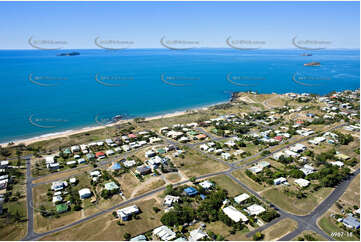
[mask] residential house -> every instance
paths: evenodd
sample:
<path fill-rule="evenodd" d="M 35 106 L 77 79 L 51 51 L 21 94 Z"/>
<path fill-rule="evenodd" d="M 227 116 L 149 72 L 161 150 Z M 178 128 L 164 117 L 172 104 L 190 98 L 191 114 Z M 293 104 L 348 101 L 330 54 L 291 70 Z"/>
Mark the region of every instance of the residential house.
<path fill-rule="evenodd" d="M 247 200 L 247 199 L 251 197 L 246 193 L 242 193 L 244 194 L 239 195 L 236 197 L 234 199 L 236 203 L 240 204 Z"/>
<path fill-rule="evenodd" d="M 164 225 L 153 230 L 153 235 L 157 236 L 160 240 L 164 241 L 168 241 L 172 240 L 176 238 L 176 233 L 171 230 L 171 229 Z"/>
<path fill-rule="evenodd" d="M 252 216 L 255 215 L 257 216 L 258 215 L 266 211 L 262 206 L 255 204 L 252 205 L 248 207 L 247 208 L 246 210 L 248 214 Z"/>
<path fill-rule="evenodd" d="M 127 207 L 117 210 L 117 216 L 123 220 L 121 221 L 127 221 L 132 215 L 137 214 L 141 211 L 139 209 L 136 205 L 132 205 L 132 206 Z"/>
<path fill-rule="evenodd" d="M 222 209 L 225 214 L 232 220 L 237 223 L 241 221 L 243 222 L 247 222 L 248 220 L 248 218 L 242 213 L 232 206 L 229 206 Z"/>

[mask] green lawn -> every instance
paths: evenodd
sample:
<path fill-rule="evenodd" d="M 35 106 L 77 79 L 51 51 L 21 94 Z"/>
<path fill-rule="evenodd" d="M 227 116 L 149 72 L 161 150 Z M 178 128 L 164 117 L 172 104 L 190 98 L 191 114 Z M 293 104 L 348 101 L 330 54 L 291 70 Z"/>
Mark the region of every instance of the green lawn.
<path fill-rule="evenodd" d="M 343 236 L 337 237 L 333 237 L 336 239 L 334 240 L 349 241 L 359 241 L 361 240 L 354 235 L 351 237 L 347 236 L 347 234 L 344 230 L 337 226 L 337 225 L 333 219 L 329 215 L 329 213 L 325 213 L 327 214 L 321 219 L 320 219 L 318 223 L 322 230 L 323 230 L 331 236 L 331 233 L 336 232 L 343 232 Z"/>
<path fill-rule="evenodd" d="M 281 208 L 295 214 L 304 215 L 308 214 L 315 208 L 332 192 L 332 188 L 323 188 L 316 192 L 310 193 L 307 196 L 307 198 L 299 199 L 290 196 L 285 193 L 279 188 L 273 188 L 262 193 L 262 195 L 268 200 L 277 205 Z"/>

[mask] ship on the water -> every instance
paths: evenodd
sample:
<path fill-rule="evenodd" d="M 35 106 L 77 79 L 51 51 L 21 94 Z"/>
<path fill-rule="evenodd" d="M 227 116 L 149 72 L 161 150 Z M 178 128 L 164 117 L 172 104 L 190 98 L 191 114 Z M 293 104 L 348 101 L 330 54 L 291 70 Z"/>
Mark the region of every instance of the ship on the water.
<path fill-rule="evenodd" d="M 309 63 L 305 63 L 304 66 L 320 66 L 320 62 L 311 62 Z"/>
<path fill-rule="evenodd" d="M 312 54 L 308 53 L 305 53 L 301 54 L 301 56 L 312 56 Z"/>

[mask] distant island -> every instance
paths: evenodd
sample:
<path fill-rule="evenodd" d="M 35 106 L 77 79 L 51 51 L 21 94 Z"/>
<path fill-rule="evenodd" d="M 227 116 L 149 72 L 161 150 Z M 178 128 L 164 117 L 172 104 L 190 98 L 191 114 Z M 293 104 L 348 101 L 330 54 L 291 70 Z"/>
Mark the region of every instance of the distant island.
<path fill-rule="evenodd" d="M 73 56 L 80 55 L 80 53 L 78 52 L 72 52 L 68 53 L 61 53 L 56 56 Z"/>
<path fill-rule="evenodd" d="M 320 62 L 311 62 L 309 63 L 305 63 L 304 66 L 320 66 Z"/>

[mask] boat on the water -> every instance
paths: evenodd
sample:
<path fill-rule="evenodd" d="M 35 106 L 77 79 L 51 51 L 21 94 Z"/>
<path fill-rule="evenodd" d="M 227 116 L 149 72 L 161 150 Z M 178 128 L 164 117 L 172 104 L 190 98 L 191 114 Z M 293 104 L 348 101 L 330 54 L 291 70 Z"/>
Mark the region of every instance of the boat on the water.
<path fill-rule="evenodd" d="M 301 54 L 301 56 L 312 56 L 312 54 L 308 53 L 305 53 Z"/>
<path fill-rule="evenodd" d="M 309 63 L 305 63 L 304 66 L 320 66 L 320 62 L 311 62 Z"/>

